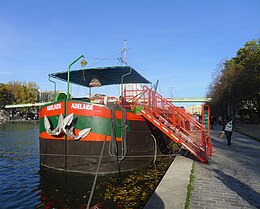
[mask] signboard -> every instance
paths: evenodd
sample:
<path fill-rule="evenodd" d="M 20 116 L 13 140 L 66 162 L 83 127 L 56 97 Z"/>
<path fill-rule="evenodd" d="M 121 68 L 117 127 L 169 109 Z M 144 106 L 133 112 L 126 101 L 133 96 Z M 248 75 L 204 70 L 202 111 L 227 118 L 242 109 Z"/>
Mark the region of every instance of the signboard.
<path fill-rule="evenodd" d="M 207 140 L 210 136 L 210 109 L 208 105 L 203 105 L 202 108 L 202 124 L 205 128 L 206 132 L 206 138 Z"/>

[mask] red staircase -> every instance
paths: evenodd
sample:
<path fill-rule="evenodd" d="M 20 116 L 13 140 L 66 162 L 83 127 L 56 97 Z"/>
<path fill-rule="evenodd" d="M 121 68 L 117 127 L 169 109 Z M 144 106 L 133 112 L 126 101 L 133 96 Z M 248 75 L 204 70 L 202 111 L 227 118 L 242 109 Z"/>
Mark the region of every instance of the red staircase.
<path fill-rule="evenodd" d="M 141 108 L 141 114 L 148 120 L 157 127 L 165 134 L 174 141 L 182 146 L 196 157 L 200 162 L 207 163 L 207 154 L 211 155 L 211 151 L 207 149 L 212 147 L 210 141 L 206 139 L 206 132 L 205 127 L 194 119 L 190 114 L 186 113 L 184 108 L 177 107 L 168 101 L 159 94 L 153 90 L 145 86 L 144 85 L 143 90 L 124 90 L 123 94 L 123 98 L 132 105 L 132 108 L 136 109 Z"/>

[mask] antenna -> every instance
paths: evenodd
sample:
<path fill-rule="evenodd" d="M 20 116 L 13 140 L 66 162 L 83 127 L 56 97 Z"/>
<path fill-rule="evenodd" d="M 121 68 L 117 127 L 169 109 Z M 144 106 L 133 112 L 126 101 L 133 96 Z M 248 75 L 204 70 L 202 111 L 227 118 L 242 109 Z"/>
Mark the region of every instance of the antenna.
<path fill-rule="evenodd" d="M 126 39 L 124 39 L 124 50 L 123 48 L 124 57 L 123 61 L 124 65 L 127 65 L 126 56 L 126 50 L 127 52 L 126 45 Z"/>
<path fill-rule="evenodd" d="M 123 63 L 125 65 L 127 65 L 127 60 L 126 55 L 127 51 L 133 49 L 131 48 L 126 48 L 126 39 L 124 39 L 124 48 L 121 52 L 121 58 L 118 59 L 121 61 L 121 65 Z"/>
<path fill-rule="evenodd" d="M 156 92 L 157 92 L 157 88 L 159 83 L 159 78 L 156 82 L 155 87 L 154 85 L 155 91 Z"/>

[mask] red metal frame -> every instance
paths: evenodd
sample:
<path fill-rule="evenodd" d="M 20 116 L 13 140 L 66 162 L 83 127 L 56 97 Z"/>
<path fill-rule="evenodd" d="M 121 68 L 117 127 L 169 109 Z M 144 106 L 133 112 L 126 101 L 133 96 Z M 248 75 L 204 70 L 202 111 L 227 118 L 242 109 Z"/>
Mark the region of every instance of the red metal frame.
<path fill-rule="evenodd" d="M 205 155 L 212 153 L 212 150 L 210 140 L 206 140 L 206 131 L 204 126 L 200 123 L 195 120 L 190 114 L 186 113 L 184 108 L 177 107 L 168 101 L 159 94 L 145 85 L 142 90 L 124 90 L 122 94 L 125 100 L 130 104 L 133 110 L 137 106 L 142 106 L 144 116 L 161 129 L 165 134 L 169 135 L 172 139 L 188 148 L 200 161 L 205 162 L 207 161 Z M 174 133 L 174 137 L 170 134 Z M 211 151 L 208 151 L 209 148 Z"/>
<path fill-rule="evenodd" d="M 204 115 L 205 107 L 207 107 L 208 111 L 208 127 L 207 125 L 208 132 L 208 136 L 206 144 L 207 144 L 207 149 L 208 153 L 207 154 L 211 156 L 212 156 L 212 147 L 210 133 L 210 120 L 211 116 L 210 111 L 210 106 L 205 104 L 202 107 L 202 124 L 204 127 L 205 121 Z"/>

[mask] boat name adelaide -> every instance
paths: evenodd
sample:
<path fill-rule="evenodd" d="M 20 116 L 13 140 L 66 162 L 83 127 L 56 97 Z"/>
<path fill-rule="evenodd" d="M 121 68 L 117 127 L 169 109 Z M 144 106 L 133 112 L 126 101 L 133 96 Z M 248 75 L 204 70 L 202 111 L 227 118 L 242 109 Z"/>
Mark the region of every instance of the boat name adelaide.
<path fill-rule="evenodd" d="M 93 112 L 93 105 L 88 104 L 76 103 L 72 103 L 71 108 L 74 109 L 88 110 L 92 110 Z"/>
<path fill-rule="evenodd" d="M 88 104 L 76 103 L 72 103 L 71 105 L 71 109 L 76 109 L 85 110 L 89 110 L 93 111 L 93 105 Z M 61 103 L 56 103 L 58 104 L 53 104 L 49 106 L 47 106 L 47 111 L 57 110 L 62 108 L 61 105 Z"/>
<path fill-rule="evenodd" d="M 61 109 L 61 103 L 56 103 L 58 104 L 52 104 L 54 105 L 47 106 L 47 111 L 58 110 L 56 109 Z"/>

